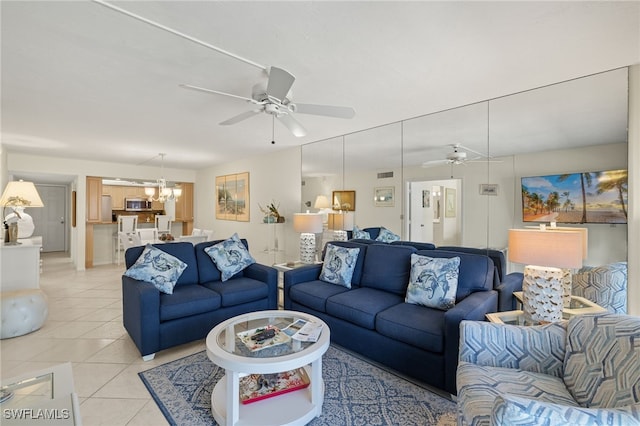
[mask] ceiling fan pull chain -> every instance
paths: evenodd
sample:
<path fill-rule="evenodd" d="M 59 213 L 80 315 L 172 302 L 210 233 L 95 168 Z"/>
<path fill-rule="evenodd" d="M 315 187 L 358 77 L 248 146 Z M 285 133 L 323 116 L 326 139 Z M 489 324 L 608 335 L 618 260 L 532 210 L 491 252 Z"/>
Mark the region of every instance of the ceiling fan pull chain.
<path fill-rule="evenodd" d="M 274 144 L 275 144 L 275 139 L 274 135 L 275 131 L 275 117 L 276 116 L 272 115 L 272 139 L 271 143 Z"/>

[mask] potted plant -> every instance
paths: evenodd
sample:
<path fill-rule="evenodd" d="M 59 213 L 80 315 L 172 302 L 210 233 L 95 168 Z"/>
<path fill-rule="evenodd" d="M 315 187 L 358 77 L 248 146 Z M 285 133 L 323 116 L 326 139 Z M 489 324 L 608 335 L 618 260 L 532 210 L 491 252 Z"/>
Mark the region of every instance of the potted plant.
<path fill-rule="evenodd" d="M 285 221 L 284 216 L 280 215 L 279 210 L 278 212 L 279 207 L 279 203 L 276 205 L 275 201 L 270 202 L 272 203 L 266 205 L 266 207 L 258 206 L 264 215 L 263 222 L 266 223 L 284 223 Z"/>

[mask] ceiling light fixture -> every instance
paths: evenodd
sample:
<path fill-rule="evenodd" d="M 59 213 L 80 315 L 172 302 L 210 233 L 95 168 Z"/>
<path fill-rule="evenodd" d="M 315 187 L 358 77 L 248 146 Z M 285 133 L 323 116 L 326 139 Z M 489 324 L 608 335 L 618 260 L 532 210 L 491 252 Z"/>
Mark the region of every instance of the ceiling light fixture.
<path fill-rule="evenodd" d="M 181 188 L 177 187 L 171 188 L 167 187 L 167 183 L 164 177 L 164 161 L 165 153 L 160 153 L 159 155 L 161 158 L 161 177 L 157 179 L 158 193 L 158 198 L 154 198 L 155 194 L 155 187 L 145 187 L 145 193 L 147 196 L 149 201 L 158 201 L 162 203 L 168 200 L 178 200 L 182 192 Z"/>

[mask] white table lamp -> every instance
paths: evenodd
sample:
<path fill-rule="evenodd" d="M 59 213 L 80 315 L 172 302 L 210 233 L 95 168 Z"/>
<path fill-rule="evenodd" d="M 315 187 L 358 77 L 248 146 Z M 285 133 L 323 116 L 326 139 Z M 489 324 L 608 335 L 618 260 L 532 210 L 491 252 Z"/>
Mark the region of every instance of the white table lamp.
<path fill-rule="evenodd" d="M 5 235 L 5 244 L 18 244 L 17 239 L 30 237 L 35 227 L 31 216 L 24 212 L 24 207 L 43 207 L 44 205 L 35 186 L 32 182 L 21 181 L 12 181 L 7 184 L 0 200 L 0 204 L 3 208 L 3 220 L 8 231 Z M 11 207 L 14 211 L 8 215 L 4 215 L 4 208 Z"/>
<path fill-rule="evenodd" d="M 328 229 L 333 230 L 334 232 L 334 240 L 339 241 L 346 241 L 348 237 L 347 231 L 353 229 L 354 222 L 353 218 L 353 214 L 350 212 L 341 212 L 337 213 L 329 213 L 328 224 Z"/>
<path fill-rule="evenodd" d="M 315 260 L 315 234 L 323 231 L 322 215 L 314 213 L 294 213 L 293 220 L 294 231 L 300 233 L 300 260 L 304 263 L 313 263 Z"/>
<path fill-rule="evenodd" d="M 562 320 L 564 286 L 563 281 L 564 272 L 561 268 L 578 268 L 582 265 L 583 253 L 583 232 L 556 230 L 552 231 L 539 229 L 510 229 L 509 234 L 508 253 L 509 261 L 528 265 L 524 268 L 523 291 L 523 308 L 526 320 L 533 322 L 556 322 Z"/>

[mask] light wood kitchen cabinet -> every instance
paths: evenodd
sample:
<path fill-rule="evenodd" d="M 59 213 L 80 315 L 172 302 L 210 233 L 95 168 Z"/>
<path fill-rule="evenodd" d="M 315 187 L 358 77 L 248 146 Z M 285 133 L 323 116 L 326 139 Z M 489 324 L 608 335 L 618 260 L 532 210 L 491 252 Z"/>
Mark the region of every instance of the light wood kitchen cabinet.
<path fill-rule="evenodd" d="M 112 203 L 112 210 L 124 210 L 124 186 L 103 185 L 103 195 L 110 195 Z"/>
<path fill-rule="evenodd" d="M 99 223 L 101 220 L 101 197 L 103 193 L 102 182 L 102 177 L 92 177 L 88 176 L 86 179 L 86 197 L 87 201 L 86 220 L 89 223 Z"/>
<path fill-rule="evenodd" d="M 183 235 L 190 235 L 193 229 L 194 211 L 194 183 L 184 182 L 180 184 L 182 193 L 175 205 L 175 222 L 183 222 L 182 229 Z"/>

